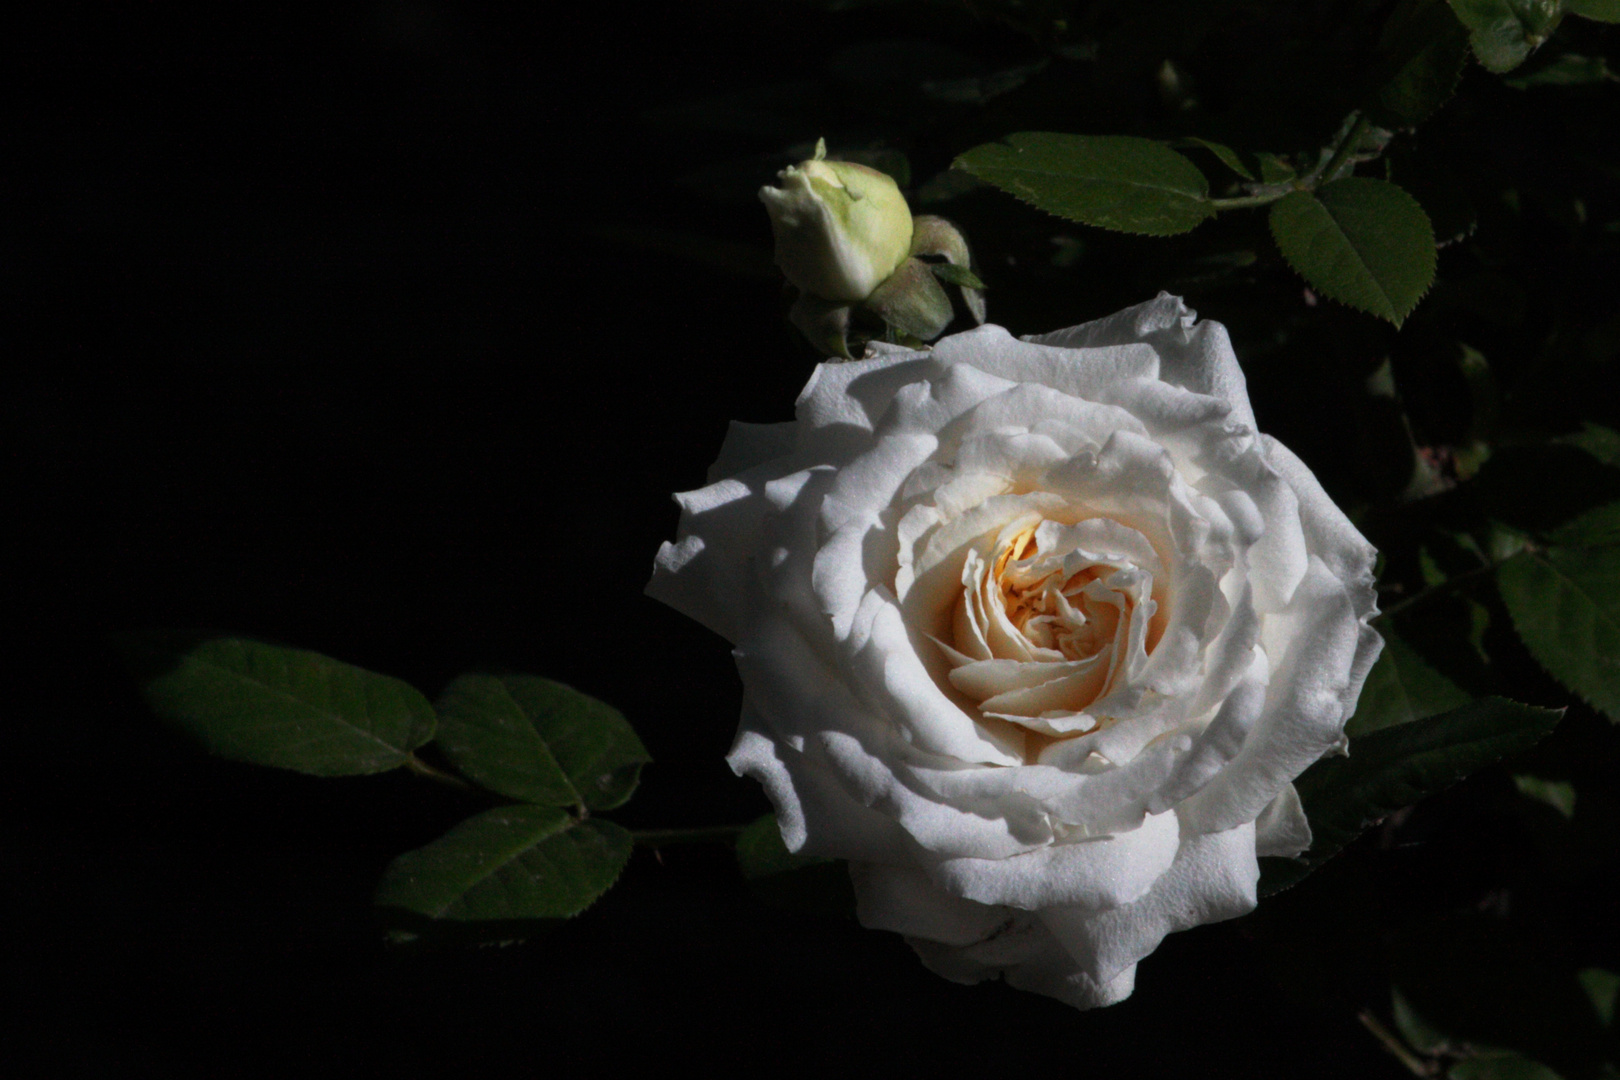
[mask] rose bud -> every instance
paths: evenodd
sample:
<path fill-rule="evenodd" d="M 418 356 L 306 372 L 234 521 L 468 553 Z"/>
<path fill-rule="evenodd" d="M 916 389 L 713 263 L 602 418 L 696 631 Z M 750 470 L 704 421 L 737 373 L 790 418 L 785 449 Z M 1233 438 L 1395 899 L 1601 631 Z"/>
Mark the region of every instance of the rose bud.
<path fill-rule="evenodd" d="M 763 186 L 759 193 L 770 215 L 776 246 L 776 261 L 788 279 L 806 294 L 828 301 L 856 303 L 866 300 L 909 256 L 913 231 L 912 216 L 895 181 L 879 171 L 851 162 L 825 160 L 825 141 L 818 141 L 815 157 L 779 172 L 780 187 Z"/>

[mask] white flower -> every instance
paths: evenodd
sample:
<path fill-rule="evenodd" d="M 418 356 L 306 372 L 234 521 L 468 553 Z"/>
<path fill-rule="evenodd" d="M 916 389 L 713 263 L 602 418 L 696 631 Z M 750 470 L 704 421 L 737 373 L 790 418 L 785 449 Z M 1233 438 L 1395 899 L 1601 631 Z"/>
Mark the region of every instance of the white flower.
<path fill-rule="evenodd" d="M 904 933 L 930 969 L 964 983 L 995 976 L 1084 1008 L 1120 1001 L 1133 989 L 1135 965 L 1169 933 L 1252 910 L 1260 855 L 1300 852 L 1310 834 L 1291 781 L 1319 757 L 1344 748 L 1343 728 L 1382 642 L 1367 623 L 1375 612 L 1371 548 L 1291 451 L 1256 431 L 1242 375 L 1222 325 L 1196 321 L 1177 297 L 1158 299 L 1078 328 L 1020 342 L 992 324 L 944 339 L 925 352 L 882 347 L 867 361 L 820 365 L 799 399 L 794 423 L 733 425 L 705 488 L 677 496 L 683 510 L 679 541 L 660 550 L 649 592 L 733 641 L 746 695 L 731 766 L 765 785 L 789 849 L 849 858 L 863 924 Z"/>
<path fill-rule="evenodd" d="M 892 177 L 857 163 L 824 160 L 825 143 L 819 142 L 816 157 L 779 172 L 780 187 L 762 187 L 759 194 L 769 213 L 776 242 L 776 261 L 788 279 L 805 293 L 827 301 L 856 303 L 866 300 L 910 255 L 914 224 L 907 204 Z"/>

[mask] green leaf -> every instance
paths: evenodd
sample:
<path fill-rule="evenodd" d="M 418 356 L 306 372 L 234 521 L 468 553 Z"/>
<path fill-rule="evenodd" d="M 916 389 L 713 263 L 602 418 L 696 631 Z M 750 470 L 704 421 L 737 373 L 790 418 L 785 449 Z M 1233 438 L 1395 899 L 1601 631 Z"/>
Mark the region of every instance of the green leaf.
<path fill-rule="evenodd" d="M 1564 0 L 1563 7 L 1566 12 L 1602 22 L 1620 22 L 1620 0 Z"/>
<path fill-rule="evenodd" d="M 1562 1080 L 1561 1075 L 1547 1066 L 1513 1051 L 1501 1050 L 1486 1050 L 1455 1064 L 1447 1074 L 1448 1080 Z"/>
<path fill-rule="evenodd" d="M 1562 86 L 1587 85 L 1604 82 L 1620 81 L 1620 77 L 1608 68 L 1606 58 L 1599 56 L 1584 56 L 1573 54 L 1564 54 L 1538 69 L 1523 75 L 1504 79 L 1504 84 L 1517 89 L 1526 89 L 1537 86 Z"/>
<path fill-rule="evenodd" d="M 1353 739 L 1464 705 L 1469 701 L 1468 695 L 1424 661 L 1394 629 L 1386 626 L 1379 629 L 1385 640 L 1384 649 L 1369 674 L 1346 732 Z"/>
<path fill-rule="evenodd" d="M 1620 723 L 1620 501 L 1588 512 L 1551 533 L 1544 549 L 1528 548 L 1504 563 L 1497 572 L 1498 587 L 1517 631 L 1536 660 L 1559 681 L 1614 720 Z"/>
<path fill-rule="evenodd" d="M 969 268 L 949 263 L 928 263 L 929 268 L 937 278 L 946 283 L 966 288 L 985 289 L 984 283 Z"/>
<path fill-rule="evenodd" d="M 1457 17 L 1468 30 L 1470 43 L 1476 56 L 1488 70 L 1500 74 L 1514 69 L 1551 34 L 1563 16 L 1565 5 L 1558 0 L 1448 0 Z"/>
<path fill-rule="evenodd" d="M 1259 153 L 1255 155 L 1259 164 L 1261 180 L 1266 183 L 1284 183 L 1294 179 L 1297 175 L 1295 168 L 1281 156 L 1269 153 Z"/>
<path fill-rule="evenodd" d="M 167 634 L 124 638 L 121 643 L 137 669 L 145 699 L 157 714 L 183 728 L 225 758 L 324 776 L 361 775 L 382 772 L 405 764 L 411 750 L 431 740 L 436 723 L 426 697 L 403 681 L 356 667 L 317 653 L 243 638 Z"/>
<path fill-rule="evenodd" d="M 1577 974 L 1578 981 L 1587 995 L 1600 1022 L 1605 1026 L 1612 1025 L 1617 995 L 1620 991 L 1620 974 L 1597 968 L 1581 969 Z"/>
<path fill-rule="evenodd" d="M 1208 201 L 1208 182 L 1191 161 L 1155 140 L 1120 136 L 1086 136 L 1026 131 L 1008 136 L 1005 143 L 983 144 L 956 158 L 955 166 L 1047 212 L 1077 222 L 1128 233 L 1165 236 L 1187 232 L 1215 213 Z"/>
<path fill-rule="evenodd" d="M 1455 93 L 1468 53 L 1468 34 L 1442 0 L 1407 0 L 1397 6 L 1386 24 L 1379 43 L 1379 54 L 1371 82 L 1376 89 L 1369 110 L 1375 122 L 1385 127 L 1415 127 Z"/>
<path fill-rule="evenodd" d="M 1560 443 L 1577 447 L 1603 463 L 1613 466 L 1620 466 L 1620 431 L 1585 421 L 1581 431 L 1558 440 Z"/>
<path fill-rule="evenodd" d="M 563 684 L 536 676 L 468 674 L 455 679 L 440 698 L 441 723 L 439 745 L 458 770 L 484 787 L 511 798 L 553 807 L 583 805 L 594 811 L 609 810 L 626 802 L 637 786 L 641 767 L 651 759 L 630 725 L 615 708 Z"/>
<path fill-rule="evenodd" d="M 1436 262 L 1435 240 L 1428 218 L 1417 201 L 1397 185 L 1377 179 L 1350 177 L 1326 184 L 1316 192 L 1294 191 L 1271 206 L 1270 227 L 1278 247 L 1291 266 L 1322 294 L 1400 325 L 1432 283 Z"/>
<path fill-rule="evenodd" d="M 1263 858 L 1262 896 L 1295 884 L 1338 852 L 1366 828 L 1391 813 L 1446 788 L 1480 768 L 1532 746 L 1552 730 L 1563 711 L 1538 708 L 1490 696 L 1443 714 L 1381 730 L 1350 741 L 1349 756 L 1324 759 L 1311 766 L 1295 783 L 1313 833 L 1312 847 L 1297 860 Z"/>
<path fill-rule="evenodd" d="M 550 807 L 513 805 L 487 811 L 465 820 L 427 846 L 402 854 L 389 865 L 375 895 L 377 905 L 442 920 L 528 920 L 569 918 L 584 910 L 615 882 L 629 859 L 634 844 L 628 831 L 612 823 L 595 819 L 577 821 L 563 810 Z"/>
<path fill-rule="evenodd" d="M 1234 172 L 1246 180 L 1255 181 L 1258 164 L 1246 163 L 1238 152 L 1222 144 L 1198 137 L 1188 137 L 1178 141 L 1177 146 L 1198 146 L 1207 150 Z"/>
<path fill-rule="evenodd" d="M 773 905 L 805 913 L 846 917 L 854 914 L 855 900 L 846 865 L 842 861 L 824 857 L 790 853 L 782 841 L 779 828 L 773 815 L 765 814 L 746 827 L 737 838 L 736 853 L 740 869 L 755 894 Z"/>
<path fill-rule="evenodd" d="M 1517 774 L 1513 777 L 1515 785 L 1519 792 L 1529 798 L 1549 806 L 1566 819 L 1573 818 L 1577 793 L 1571 783 L 1567 782 L 1548 780 L 1524 774 Z"/>
<path fill-rule="evenodd" d="M 1424 1054 L 1434 1054 L 1449 1041 L 1445 1035 L 1437 1030 L 1415 1011 L 1397 989 L 1392 988 L 1392 1014 L 1397 1029 L 1411 1047 Z"/>

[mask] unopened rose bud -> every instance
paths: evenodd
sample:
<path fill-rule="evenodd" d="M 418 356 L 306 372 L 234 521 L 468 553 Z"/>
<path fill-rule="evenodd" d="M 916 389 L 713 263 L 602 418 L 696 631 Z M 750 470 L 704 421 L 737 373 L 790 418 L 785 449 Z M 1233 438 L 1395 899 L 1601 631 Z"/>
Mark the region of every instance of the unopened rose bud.
<path fill-rule="evenodd" d="M 855 163 L 825 160 L 825 143 L 819 141 L 815 157 L 779 172 L 780 187 L 763 187 L 759 193 L 770 215 L 776 246 L 776 261 L 790 281 L 808 295 L 835 302 L 858 303 L 867 299 L 910 255 L 913 230 L 912 216 L 895 180 L 878 171 Z"/>

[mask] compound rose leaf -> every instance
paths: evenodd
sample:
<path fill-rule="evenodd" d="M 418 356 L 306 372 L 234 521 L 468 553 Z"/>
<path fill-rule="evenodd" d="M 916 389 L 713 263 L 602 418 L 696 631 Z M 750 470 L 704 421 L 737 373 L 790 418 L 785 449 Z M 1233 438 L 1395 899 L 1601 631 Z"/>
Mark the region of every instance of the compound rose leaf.
<path fill-rule="evenodd" d="M 155 712 L 198 738 L 211 751 L 229 759 L 325 776 L 363 775 L 387 771 L 405 763 L 411 750 L 431 740 L 436 726 L 432 707 L 419 691 L 399 679 L 366 670 L 314 652 L 242 638 L 191 634 L 164 634 L 124 638 L 121 643 L 137 671 L 143 695 Z"/>
<path fill-rule="evenodd" d="M 1436 263 L 1435 238 L 1429 219 L 1416 199 L 1395 184 L 1371 178 L 1349 177 L 1325 185 L 1315 193 L 1296 190 L 1272 205 L 1269 221 L 1274 239 L 1288 263 L 1322 294 L 1399 326 L 1432 284 Z"/>
<path fill-rule="evenodd" d="M 1554 728 L 1564 711 L 1539 708 L 1496 697 L 1485 697 L 1446 713 L 1378 731 L 1350 741 L 1348 756 L 1323 759 L 1304 772 L 1295 783 L 1314 837 L 1311 848 L 1297 859 L 1264 858 L 1260 894 L 1269 895 L 1296 883 L 1333 856 L 1368 827 L 1397 810 L 1445 789 L 1477 770 L 1534 745 Z"/>
<path fill-rule="evenodd" d="M 1620 502 L 1593 509 L 1549 534 L 1547 546 L 1527 548 L 1503 564 L 1497 574 L 1498 587 L 1517 631 L 1536 660 L 1557 679 L 1615 722 L 1620 722 Z"/>
<path fill-rule="evenodd" d="M 1468 33 L 1442 0 L 1406 0 L 1395 8 L 1381 36 L 1371 84 L 1374 89 L 1369 108 L 1373 121 L 1385 127 L 1412 127 L 1424 120 L 1455 93 L 1468 53 Z"/>
<path fill-rule="evenodd" d="M 1128 233 L 1165 236 L 1187 232 L 1215 213 L 1208 200 L 1208 182 L 1194 163 L 1158 141 L 1124 136 L 1087 136 L 1027 131 L 1008 136 L 1004 143 L 981 144 L 958 157 L 953 165 L 1044 211 L 1080 223 Z"/>
<path fill-rule="evenodd" d="M 438 840 L 397 857 L 386 870 L 374 900 L 379 907 L 437 920 L 514 922 L 569 918 L 585 910 L 618 879 L 634 848 L 630 832 L 612 823 L 596 819 L 579 821 L 559 808 L 514 804 L 486 811 L 461 822 Z"/>
<path fill-rule="evenodd" d="M 1201 147 L 1215 156 L 1221 163 L 1246 180 L 1255 181 L 1261 169 L 1259 162 L 1252 155 L 1248 155 L 1249 160 L 1245 160 L 1245 155 L 1223 144 L 1193 136 L 1177 141 L 1176 146 L 1192 146 Z"/>
<path fill-rule="evenodd" d="M 583 805 L 594 811 L 613 809 L 628 800 L 638 783 L 640 768 L 651 759 L 630 725 L 615 708 L 563 684 L 536 676 L 468 674 L 453 681 L 439 700 L 441 719 L 440 746 L 460 771 L 486 788 L 515 799 L 553 807 Z"/>
<path fill-rule="evenodd" d="M 1609 68 L 1607 60 L 1601 56 L 1584 56 L 1571 53 L 1566 53 L 1528 73 L 1503 79 L 1504 85 L 1521 90 L 1544 86 L 1569 86 L 1590 85 L 1620 80 L 1620 76 Z"/>
<path fill-rule="evenodd" d="M 1450 6 L 1469 33 L 1469 40 L 1475 54 L 1483 66 L 1495 73 L 1504 73 L 1518 66 L 1551 34 L 1563 17 L 1566 4 L 1559 0 L 1449 0 Z"/>
<path fill-rule="evenodd" d="M 1463 690 L 1424 661 L 1393 628 L 1385 627 L 1380 631 L 1385 641 L 1384 649 L 1368 676 L 1353 716 L 1346 728 L 1347 736 L 1357 738 L 1465 705 L 1470 698 Z"/>
<path fill-rule="evenodd" d="M 1620 0 L 1564 0 L 1563 7 L 1566 12 L 1602 22 L 1620 22 Z"/>

